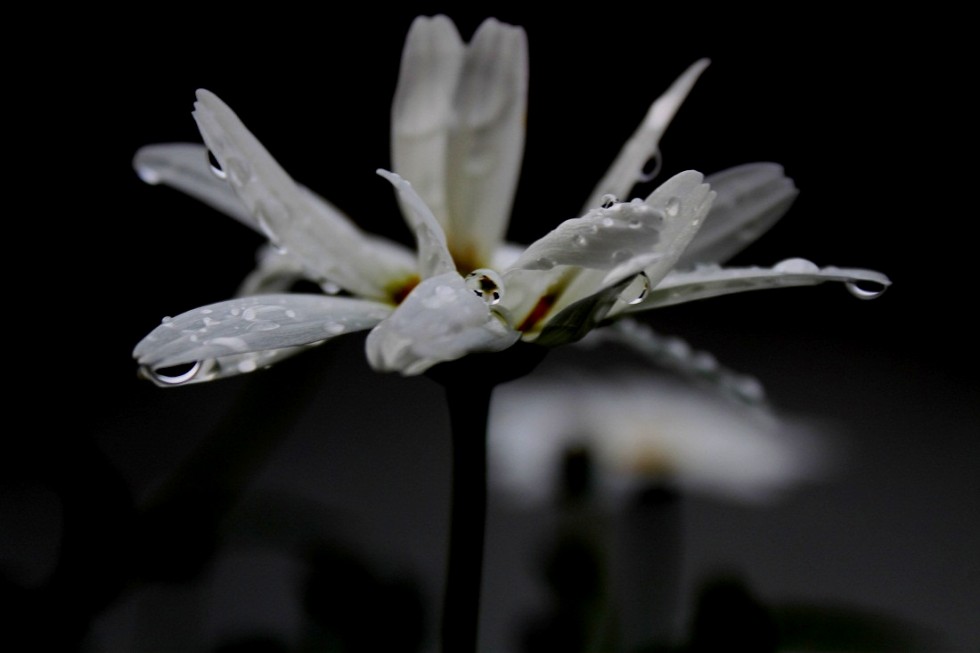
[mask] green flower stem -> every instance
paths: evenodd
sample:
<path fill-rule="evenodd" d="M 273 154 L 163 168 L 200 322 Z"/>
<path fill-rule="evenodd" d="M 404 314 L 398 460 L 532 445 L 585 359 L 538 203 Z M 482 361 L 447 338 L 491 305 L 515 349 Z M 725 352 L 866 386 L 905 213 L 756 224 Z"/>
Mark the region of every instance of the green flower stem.
<path fill-rule="evenodd" d="M 487 494 L 486 471 L 486 436 L 490 399 L 495 384 L 468 384 L 458 383 L 445 385 L 449 407 L 452 436 L 452 487 L 449 549 L 441 631 L 443 653 L 463 653 L 476 650 L 483 560 Z"/>

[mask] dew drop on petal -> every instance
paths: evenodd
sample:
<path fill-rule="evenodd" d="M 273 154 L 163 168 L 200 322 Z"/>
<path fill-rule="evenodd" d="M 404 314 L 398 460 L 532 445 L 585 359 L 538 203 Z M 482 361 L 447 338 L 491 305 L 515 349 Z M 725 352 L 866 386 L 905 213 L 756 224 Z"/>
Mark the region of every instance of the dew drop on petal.
<path fill-rule="evenodd" d="M 655 154 L 646 161 L 638 176 L 638 181 L 645 183 L 651 181 L 659 174 L 662 165 L 662 161 L 658 153 L 653 153 Z"/>
<path fill-rule="evenodd" d="M 772 269 L 776 271 L 791 274 L 815 274 L 819 272 L 819 267 L 811 261 L 801 258 L 791 258 L 777 263 Z"/>
<path fill-rule="evenodd" d="M 632 229 L 637 230 L 643 226 L 643 221 L 638 218 L 633 218 L 628 221 L 628 227 Z"/>
<path fill-rule="evenodd" d="M 293 310 L 287 310 L 285 313 L 286 317 L 293 319 L 296 318 L 296 312 Z"/>
<path fill-rule="evenodd" d="M 576 246 L 581 247 L 587 247 L 589 240 L 583 235 L 579 234 L 574 237 L 573 242 Z"/>
<path fill-rule="evenodd" d="M 539 269 L 546 270 L 552 269 L 555 265 L 555 261 L 549 258 L 545 257 L 537 258 L 536 264 Z"/>
<path fill-rule="evenodd" d="M 674 217 L 678 215 L 681 209 L 681 202 L 679 198 L 676 197 L 672 197 L 667 200 L 665 207 L 666 214 L 670 217 Z"/>
<path fill-rule="evenodd" d="M 218 179 L 227 179 L 227 173 L 222 168 L 215 154 L 208 149 L 207 156 L 209 165 L 212 172 Z"/>
<path fill-rule="evenodd" d="M 649 292 L 650 288 L 650 280 L 644 271 L 635 276 L 619 296 L 620 300 L 630 305 L 635 305 L 643 301 Z"/>
<path fill-rule="evenodd" d="M 328 322 L 324 324 L 324 330 L 331 334 L 336 335 L 342 334 L 346 331 L 346 327 L 342 323 L 338 322 Z"/>
<path fill-rule="evenodd" d="M 753 377 L 749 376 L 742 376 L 735 381 L 734 390 L 743 399 L 750 402 L 757 402 L 762 401 L 765 397 L 765 392 L 762 383 Z"/>
<path fill-rule="evenodd" d="M 482 268 L 474 271 L 468 275 L 465 279 L 466 286 L 485 302 L 490 305 L 494 305 L 499 303 L 503 295 L 504 290 L 502 278 L 493 270 L 486 268 Z"/>
<path fill-rule="evenodd" d="M 886 290 L 886 286 L 872 281 L 850 281 L 845 284 L 848 291 L 854 296 L 860 299 L 865 300 L 875 299 L 883 294 Z"/>
<path fill-rule="evenodd" d="M 612 194 L 604 194 L 601 199 L 601 207 L 605 209 L 611 208 L 615 204 L 619 201 L 616 196 Z"/>

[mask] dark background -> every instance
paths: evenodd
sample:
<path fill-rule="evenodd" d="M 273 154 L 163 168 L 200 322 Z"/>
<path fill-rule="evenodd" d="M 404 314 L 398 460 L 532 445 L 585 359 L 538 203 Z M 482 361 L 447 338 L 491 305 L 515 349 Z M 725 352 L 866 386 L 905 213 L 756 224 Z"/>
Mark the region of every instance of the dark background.
<path fill-rule="evenodd" d="M 195 88 L 208 88 L 228 102 L 292 176 L 334 202 L 366 230 L 409 241 L 388 186 L 373 170 L 388 165 L 388 118 L 404 35 L 414 14 L 447 12 L 467 39 L 485 14 L 526 27 L 531 61 L 527 150 L 509 237 L 527 243 L 575 212 L 650 104 L 693 61 L 706 55 L 712 62 L 662 141 L 663 177 L 691 167 L 708 173 L 748 161 L 777 160 L 802 191 L 788 217 L 733 263 L 769 265 L 795 255 L 826 265 L 872 268 L 889 274 L 895 285 L 876 302 L 858 302 L 837 285 L 735 296 L 661 310 L 647 321 L 762 379 L 776 408 L 832 423 L 847 449 L 847 465 L 831 480 L 763 510 L 685 497 L 682 584 L 685 606 L 701 581 L 716 570 L 734 570 L 765 603 L 814 602 L 851 608 L 913 623 L 929 633 L 942 651 L 978 648 L 980 497 L 975 325 L 966 313 L 974 304 L 972 163 L 960 161 L 966 142 L 957 17 L 739 14 L 662 7 L 642 16 L 604 5 L 603 13 L 546 15 L 433 6 L 318 14 L 279 9 L 251 18 L 176 13 L 128 17 L 116 28 L 100 15 L 60 15 L 52 28 L 25 23 L 30 40 L 10 74 L 8 206 L 8 276 L 13 293 L 8 310 L 10 427 L 5 432 L 0 569 L 18 585 L 40 586 L 57 565 L 62 518 L 74 514 L 91 544 L 89 571 L 162 536 L 132 540 L 124 507 L 113 513 L 107 479 L 138 504 L 158 495 L 180 463 L 246 401 L 251 414 L 282 419 L 281 440 L 246 445 L 265 450 L 228 503 L 261 503 L 260 515 L 313 506 L 311 522 L 360 555 L 377 574 L 413 578 L 421 586 L 426 624 L 436 621 L 443 555 L 448 465 L 447 423 L 441 389 L 428 379 L 374 374 L 363 359 L 363 337 L 347 337 L 263 374 L 260 390 L 247 378 L 165 392 L 137 379 L 130 349 L 161 317 L 229 297 L 252 266 L 261 237 L 175 192 L 143 185 L 129 167 L 135 149 L 151 142 L 200 141 L 190 114 Z M 91 650 L 152 646 L 181 650 L 206 633 L 204 650 L 242 624 L 281 635 L 295 627 L 297 616 L 286 599 L 303 565 L 237 537 L 216 562 L 195 567 L 196 584 L 157 583 L 102 602 Z M 489 647 L 508 641 L 508 616 L 540 592 L 514 562 L 534 548 L 541 521 L 494 503 L 490 525 L 485 634 Z"/>

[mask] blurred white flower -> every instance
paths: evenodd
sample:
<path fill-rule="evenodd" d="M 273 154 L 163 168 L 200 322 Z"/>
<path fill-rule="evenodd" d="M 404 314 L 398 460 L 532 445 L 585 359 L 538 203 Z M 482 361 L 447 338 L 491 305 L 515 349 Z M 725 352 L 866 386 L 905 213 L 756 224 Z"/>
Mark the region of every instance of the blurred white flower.
<path fill-rule="evenodd" d="M 522 339 L 551 347 L 579 339 L 602 321 L 649 308 L 744 290 L 835 281 L 871 284 L 877 294 L 890 282 L 882 274 L 864 270 L 823 268 L 797 258 L 770 268 L 730 269 L 713 266 L 757 237 L 787 210 L 797 191 L 775 164 L 754 164 L 722 172 L 705 183 L 700 172 L 687 171 L 670 178 L 646 198 L 620 202 L 644 176 L 643 168 L 657 153 L 659 138 L 708 62 L 698 61 L 652 106 L 646 118 L 587 201 L 581 217 L 569 220 L 525 249 L 503 243 L 523 153 L 528 68 L 525 31 L 487 19 L 467 46 L 448 17 L 416 19 L 406 41 L 392 113 L 392 171 L 377 171 L 393 185 L 417 244 L 416 251 L 362 232 L 335 207 L 291 179 L 225 103 L 209 91 L 198 90 L 194 116 L 207 146 L 180 144 L 147 146 L 133 162 L 144 181 L 171 185 L 201 199 L 266 235 L 273 246 L 245 286 L 250 291 L 280 291 L 299 275 L 320 284 L 329 295 L 275 293 L 220 302 L 168 318 L 137 345 L 134 354 L 145 374 L 161 385 L 183 385 L 253 371 L 304 348 L 348 332 L 369 329 L 367 356 L 374 369 L 412 375 L 473 352 L 502 350 Z M 219 165 L 207 163 L 208 151 Z"/>
<path fill-rule="evenodd" d="M 599 376 L 521 379 L 498 387 L 492 401 L 488 435 L 490 483 L 519 503 L 533 505 L 552 500 L 561 487 L 563 463 L 569 454 L 584 453 L 591 463 L 595 492 L 606 499 L 652 484 L 739 501 L 758 502 L 774 500 L 801 483 L 819 478 L 832 460 L 832 443 L 801 423 L 777 418 L 764 405 L 739 402 L 711 391 L 698 389 L 679 381 L 651 375 L 606 372 Z"/>

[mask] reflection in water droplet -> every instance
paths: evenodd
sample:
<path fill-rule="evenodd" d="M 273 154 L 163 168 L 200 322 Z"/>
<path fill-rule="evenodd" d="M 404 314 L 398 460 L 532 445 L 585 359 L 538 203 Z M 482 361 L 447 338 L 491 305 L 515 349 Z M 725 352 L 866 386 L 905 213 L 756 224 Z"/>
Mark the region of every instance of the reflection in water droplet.
<path fill-rule="evenodd" d="M 220 163 L 214 153 L 209 150 L 207 150 L 208 163 L 213 174 L 220 179 L 227 179 L 227 174 L 222 168 Z"/>
<path fill-rule="evenodd" d="M 649 292 L 650 288 L 650 281 L 646 273 L 642 272 L 635 276 L 619 296 L 620 300 L 630 305 L 635 305 L 643 301 Z"/>
<path fill-rule="evenodd" d="M 604 194 L 601 199 L 601 207 L 606 209 L 611 207 L 619 201 L 616 196 L 612 194 Z"/>
<path fill-rule="evenodd" d="M 170 366 L 157 369 L 152 369 L 144 367 L 143 370 L 153 381 L 163 385 L 176 385 L 184 383 L 194 378 L 201 370 L 203 365 L 201 361 L 195 361 L 197 362 L 180 365 Z"/>
<path fill-rule="evenodd" d="M 850 281 L 845 284 L 848 291 L 857 298 L 865 300 L 874 299 L 882 295 L 885 291 L 887 287 L 874 281 Z"/>
<path fill-rule="evenodd" d="M 665 210 L 668 216 L 673 217 L 677 216 L 680 211 L 681 207 L 681 202 L 679 198 L 675 197 L 670 197 L 666 203 Z"/>
<path fill-rule="evenodd" d="M 504 290 L 502 278 L 495 271 L 485 268 L 481 268 L 470 273 L 465 280 L 466 286 L 489 305 L 494 305 L 499 303 L 503 295 Z"/>

